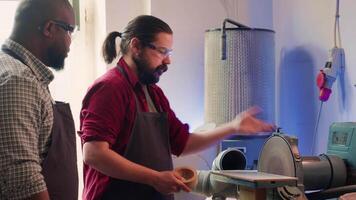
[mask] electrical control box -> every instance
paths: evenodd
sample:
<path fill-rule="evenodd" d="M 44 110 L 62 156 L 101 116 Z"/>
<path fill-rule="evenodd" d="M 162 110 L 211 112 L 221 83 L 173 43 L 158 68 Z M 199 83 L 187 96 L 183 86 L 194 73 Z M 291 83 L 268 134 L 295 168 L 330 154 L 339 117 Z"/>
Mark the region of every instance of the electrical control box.
<path fill-rule="evenodd" d="M 327 154 L 335 155 L 338 156 L 346 161 L 346 162 L 352 169 L 356 169 L 356 122 L 335 122 L 330 126 L 329 133 L 328 145 L 327 150 Z"/>
<path fill-rule="evenodd" d="M 356 122 L 335 122 L 330 126 L 329 133 L 327 152 L 327 154 L 335 155 L 341 158 L 345 161 L 347 168 L 348 173 L 347 184 L 353 185 L 356 184 L 356 127 Z"/>

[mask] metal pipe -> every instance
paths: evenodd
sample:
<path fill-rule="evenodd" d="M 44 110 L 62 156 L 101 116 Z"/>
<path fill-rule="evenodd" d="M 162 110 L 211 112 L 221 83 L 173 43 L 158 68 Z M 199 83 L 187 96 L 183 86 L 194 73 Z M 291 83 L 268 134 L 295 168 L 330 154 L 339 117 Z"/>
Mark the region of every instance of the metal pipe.
<path fill-rule="evenodd" d="M 235 148 L 229 148 L 219 153 L 217 157 L 214 160 L 212 166 L 212 170 L 243 170 L 246 168 L 246 164 L 247 162 L 244 153 L 239 150 Z"/>
<path fill-rule="evenodd" d="M 234 184 L 222 182 L 215 180 L 211 175 L 210 171 L 197 171 L 197 184 L 192 190 L 196 193 L 202 194 L 209 197 L 210 195 L 214 199 L 224 199 L 230 197 L 235 199 L 238 195 L 237 186 Z M 212 170 L 238 170 L 245 169 L 246 165 L 246 158 L 244 154 L 239 150 L 234 148 L 230 148 L 226 150 L 221 152 L 220 152 L 218 156 L 214 159 L 212 166 Z"/>
<path fill-rule="evenodd" d="M 319 156 L 306 156 L 302 158 L 303 172 L 304 173 L 303 180 L 304 185 L 306 190 L 318 190 L 325 189 L 342 186 L 346 184 L 346 180 L 347 170 L 344 161 L 340 158 L 336 156 L 332 155 L 327 155 L 323 154 Z"/>
<path fill-rule="evenodd" d="M 251 29 L 251 28 L 247 26 L 232 20 L 228 18 L 227 18 L 223 21 L 222 30 L 221 28 L 222 33 L 221 40 L 221 49 L 222 51 L 221 60 L 226 60 L 226 30 L 225 26 L 226 28 L 226 23 L 228 22 L 238 27 L 249 29 Z"/>

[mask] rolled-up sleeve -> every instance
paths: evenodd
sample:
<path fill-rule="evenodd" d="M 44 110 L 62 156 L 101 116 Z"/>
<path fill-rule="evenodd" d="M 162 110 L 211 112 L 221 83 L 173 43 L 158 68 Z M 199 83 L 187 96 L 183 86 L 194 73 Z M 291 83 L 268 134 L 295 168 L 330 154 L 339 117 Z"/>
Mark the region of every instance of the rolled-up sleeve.
<path fill-rule="evenodd" d="M 39 145 L 39 137 L 43 137 L 40 133 L 43 124 L 40 121 L 43 116 L 41 112 L 41 107 L 43 107 L 43 102 L 40 97 L 38 86 L 29 78 L 14 76 L 7 79 L 3 79 L 0 83 L 0 172 L 0 199 L 23 199 L 40 192 L 46 190 L 46 185 L 43 177 L 41 173 L 41 164 Z"/>
<path fill-rule="evenodd" d="M 91 141 L 107 141 L 111 147 L 116 141 L 122 126 L 126 109 L 124 101 L 119 91 L 121 90 L 119 84 L 118 86 L 111 83 L 103 82 L 97 84 L 90 88 L 86 96 L 83 101 L 83 107 L 81 111 L 81 138 L 83 143 Z"/>

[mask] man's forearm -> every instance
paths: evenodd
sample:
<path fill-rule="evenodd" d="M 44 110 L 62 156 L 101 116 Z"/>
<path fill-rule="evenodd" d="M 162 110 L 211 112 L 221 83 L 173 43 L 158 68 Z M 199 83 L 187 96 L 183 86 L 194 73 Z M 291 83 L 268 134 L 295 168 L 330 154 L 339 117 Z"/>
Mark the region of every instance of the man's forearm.
<path fill-rule="evenodd" d="M 188 140 L 182 155 L 185 155 L 200 151 L 205 149 L 230 135 L 230 134 L 234 132 L 232 128 L 229 126 L 225 124 L 221 126 L 209 131 L 198 133 L 191 133 Z"/>
<path fill-rule="evenodd" d="M 108 144 L 101 142 L 89 142 L 84 144 L 83 148 L 83 152 L 84 162 L 102 173 L 108 176 L 129 181 L 152 185 L 152 182 L 154 182 L 154 177 L 158 175 L 156 171 L 137 164 L 130 161 L 108 148 Z"/>

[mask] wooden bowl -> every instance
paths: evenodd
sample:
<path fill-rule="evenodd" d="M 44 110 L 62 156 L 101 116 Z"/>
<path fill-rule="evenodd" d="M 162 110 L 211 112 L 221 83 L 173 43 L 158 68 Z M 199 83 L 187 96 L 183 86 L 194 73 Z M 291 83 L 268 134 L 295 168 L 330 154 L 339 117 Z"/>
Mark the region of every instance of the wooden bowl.
<path fill-rule="evenodd" d="M 188 167 L 179 167 L 173 170 L 178 173 L 184 180 L 182 182 L 187 185 L 190 189 L 192 189 L 196 186 L 197 182 L 197 174 L 196 170 L 193 169 Z"/>

